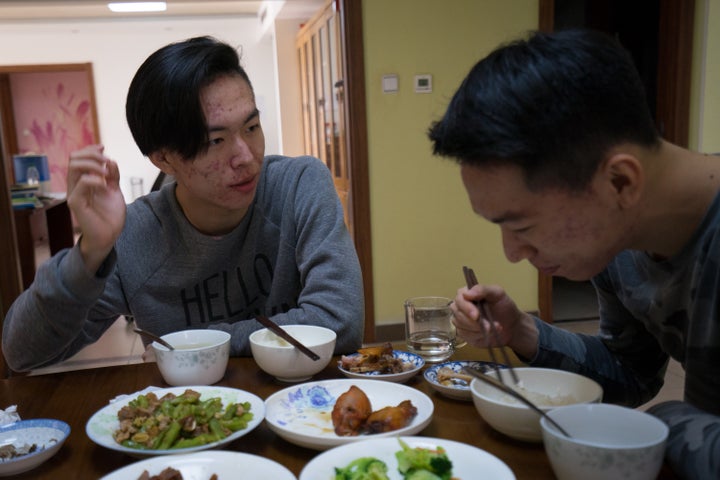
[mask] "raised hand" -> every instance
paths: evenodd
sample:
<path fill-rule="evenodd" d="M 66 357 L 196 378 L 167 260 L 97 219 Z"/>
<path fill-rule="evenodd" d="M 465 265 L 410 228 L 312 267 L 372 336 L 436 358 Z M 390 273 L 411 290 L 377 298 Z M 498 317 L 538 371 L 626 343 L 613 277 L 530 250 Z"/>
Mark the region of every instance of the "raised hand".
<path fill-rule="evenodd" d="M 67 201 L 81 232 L 80 247 L 88 271 L 94 274 L 112 249 L 124 226 L 126 211 L 126 204 L 119 186 L 119 171 L 117 163 L 104 155 L 104 147 L 100 145 L 92 145 L 71 153 L 68 171 L 68 184 Z"/>

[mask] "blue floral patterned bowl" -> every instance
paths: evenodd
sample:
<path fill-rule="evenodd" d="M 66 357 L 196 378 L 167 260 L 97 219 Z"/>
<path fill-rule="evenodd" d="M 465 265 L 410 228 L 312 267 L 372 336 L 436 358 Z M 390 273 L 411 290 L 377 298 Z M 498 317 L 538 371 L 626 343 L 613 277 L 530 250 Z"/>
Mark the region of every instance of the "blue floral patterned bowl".
<path fill-rule="evenodd" d="M 186 330 L 163 335 L 161 338 L 173 346 L 175 350 L 170 350 L 156 342 L 152 343 L 155 353 L 157 364 L 165 382 L 172 386 L 211 385 L 221 380 L 225 373 L 229 357 L 231 335 L 224 331 L 208 329 Z"/>
<path fill-rule="evenodd" d="M 0 459 L 0 476 L 13 476 L 34 469 L 57 453 L 70 433 L 70 427 L 63 421 L 48 419 L 31 419 L 16 422 L 6 426 L 0 427 L 0 444 L 6 448 L 12 447 L 17 451 L 19 456 L 6 459 Z M 32 446 L 36 447 L 29 453 L 24 452 L 30 450 Z"/>
<path fill-rule="evenodd" d="M 469 367 L 477 369 L 484 373 L 499 368 L 506 368 L 506 366 L 489 362 L 477 361 L 452 361 L 434 365 L 425 370 L 424 377 L 434 390 L 450 398 L 466 401 L 472 401 L 472 396 L 470 388 L 470 383 L 471 379 L 461 371 L 465 367 Z"/>
<path fill-rule="evenodd" d="M 425 359 L 416 354 L 405 351 L 393 350 L 393 357 L 403 362 L 406 367 L 404 371 L 396 373 L 382 373 L 378 371 L 360 372 L 353 372 L 343 368 L 338 364 L 339 369 L 347 378 L 365 379 L 382 380 L 399 383 L 404 383 L 414 376 L 422 369 L 425 364 Z M 351 358 L 360 354 L 356 353 L 345 356 Z"/>

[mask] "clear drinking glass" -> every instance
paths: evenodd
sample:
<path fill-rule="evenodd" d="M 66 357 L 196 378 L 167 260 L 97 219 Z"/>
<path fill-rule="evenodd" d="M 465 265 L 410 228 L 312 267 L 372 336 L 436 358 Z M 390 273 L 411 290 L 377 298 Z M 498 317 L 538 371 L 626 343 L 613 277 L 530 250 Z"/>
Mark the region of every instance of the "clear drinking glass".
<path fill-rule="evenodd" d="M 409 351 L 417 354 L 424 358 L 426 362 L 435 363 L 444 361 L 451 357 L 456 347 L 456 331 L 452 320 L 451 299 L 445 297 L 427 296 L 407 299 L 404 304 L 405 310 L 405 320 L 406 342 Z"/>

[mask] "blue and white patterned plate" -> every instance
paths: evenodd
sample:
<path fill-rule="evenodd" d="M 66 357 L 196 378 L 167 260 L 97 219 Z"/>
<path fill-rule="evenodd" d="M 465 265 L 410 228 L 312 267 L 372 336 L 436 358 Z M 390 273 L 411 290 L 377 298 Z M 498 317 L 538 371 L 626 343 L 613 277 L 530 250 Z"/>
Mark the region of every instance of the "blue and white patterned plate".
<path fill-rule="evenodd" d="M 28 471 L 38 466 L 56 454 L 63 444 L 71 431 L 69 425 L 62 421 L 49 419 L 31 419 L 16 422 L 0 428 L 0 446 L 11 445 L 21 449 L 30 445 L 36 445 L 36 451 L 13 459 L 5 460 L 0 460 L 0 476 L 10 476 Z"/>
<path fill-rule="evenodd" d="M 338 368 L 345 376 L 349 378 L 382 380 L 399 383 L 404 383 L 414 376 L 422 369 L 425 364 L 425 360 L 417 354 L 405 351 L 393 350 L 393 357 L 402 361 L 412 366 L 407 370 L 399 373 L 387 374 L 380 373 L 376 371 L 370 372 L 352 372 L 342 368 L 338 361 Z M 352 357 L 360 355 L 359 353 L 348 355 L 345 357 Z"/>
<path fill-rule="evenodd" d="M 431 387 L 440 393 L 448 397 L 459 400 L 472 401 L 472 396 L 469 385 L 471 383 L 458 380 L 451 383 L 443 384 L 438 381 L 438 372 L 445 367 L 457 374 L 462 373 L 462 369 L 467 366 L 478 369 L 484 372 L 496 369 L 496 365 L 503 369 L 507 367 L 504 365 L 500 365 L 489 362 L 477 361 L 452 361 L 435 365 L 425 370 L 424 375 L 425 380 L 430 383 Z"/>
<path fill-rule="evenodd" d="M 364 439 L 416 434 L 425 428 L 432 419 L 434 405 L 431 399 L 418 389 L 394 383 L 376 381 L 365 379 L 339 379 L 310 382 L 286 388 L 271 395 L 265 400 L 266 422 L 270 429 L 286 440 L 302 447 L 318 450 L 323 450 L 340 445 L 360 441 Z M 417 414 L 407 426 L 397 430 L 369 435 L 345 436 L 338 436 L 334 431 L 331 415 L 333 408 L 338 397 L 349 390 L 354 385 L 366 393 L 373 411 L 389 406 L 395 406 L 407 399 L 417 408 Z"/>

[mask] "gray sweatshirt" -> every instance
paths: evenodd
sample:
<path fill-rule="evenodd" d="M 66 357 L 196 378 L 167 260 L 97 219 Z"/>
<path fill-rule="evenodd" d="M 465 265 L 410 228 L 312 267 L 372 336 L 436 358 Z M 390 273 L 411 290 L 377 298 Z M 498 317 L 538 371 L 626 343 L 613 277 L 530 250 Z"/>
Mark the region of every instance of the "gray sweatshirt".
<path fill-rule="evenodd" d="M 250 355 L 248 335 L 262 326 L 253 318 L 262 312 L 280 324 L 317 324 L 337 331 L 336 353 L 348 353 L 360 347 L 363 333 L 364 303 L 360 266 L 328 168 L 316 158 L 267 156 L 253 203 L 239 225 L 230 233 L 217 237 L 201 234 L 186 220 L 174 196 L 174 182 L 128 205 L 126 224 L 113 250 L 95 277 L 87 274 L 77 245 L 58 253 L 39 268 L 34 282 L 13 304 L 3 324 L 2 349 L 11 370 L 24 371 L 62 361 L 98 339 L 120 315 L 133 316 L 139 327 L 161 335 L 174 331 L 193 328 L 213 328 L 231 332 L 231 355 Z"/>

